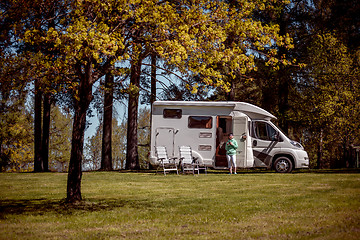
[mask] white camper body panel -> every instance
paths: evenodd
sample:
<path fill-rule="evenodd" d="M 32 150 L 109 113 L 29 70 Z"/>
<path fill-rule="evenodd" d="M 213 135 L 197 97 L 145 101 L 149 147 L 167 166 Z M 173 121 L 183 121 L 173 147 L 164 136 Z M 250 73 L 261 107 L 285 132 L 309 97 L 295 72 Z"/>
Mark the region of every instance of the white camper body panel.
<path fill-rule="evenodd" d="M 280 145 L 289 145 L 288 141 L 277 142 L 271 141 L 262 141 L 253 137 L 253 135 L 250 131 L 254 120 L 258 120 L 273 125 L 270 121 L 276 117 L 265 110 L 251 104 L 240 102 L 211 102 L 157 101 L 153 103 L 151 130 L 151 141 L 150 160 L 151 164 L 156 165 L 157 161 L 155 150 L 155 146 L 165 146 L 167 150 L 169 157 L 177 157 L 179 160 L 179 146 L 190 146 L 194 156 L 208 167 L 221 168 L 226 168 L 227 164 L 224 149 L 224 145 L 228 138 L 228 134 L 232 132 L 239 146 L 237 150 L 237 168 L 265 167 L 271 167 L 271 163 L 272 159 L 281 149 Z M 293 149 L 294 161 L 294 167 L 306 167 L 308 160 L 306 152 L 302 150 L 298 153 Z M 305 159 L 303 163 L 298 163 L 296 157 L 302 154 L 302 159 Z M 275 127 L 276 131 L 279 131 L 282 139 L 289 139 Z M 264 162 L 264 155 L 269 159 L 270 162 Z M 274 145 L 280 146 L 275 148 Z M 260 151 L 253 151 L 257 149 Z"/>
<path fill-rule="evenodd" d="M 184 105 L 184 102 L 154 102 L 152 116 L 151 155 L 155 157 L 154 153 L 155 146 L 166 146 L 168 153 L 170 157 L 179 157 L 178 148 L 181 146 L 186 145 L 191 147 L 194 156 L 199 158 L 201 162 L 205 163 L 208 166 L 213 166 L 215 154 L 216 128 L 214 123 L 216 123 L 216 115 L 220 115 L 229 116 L 233 109 L 233 107 L 228 105 L 222 106 Z M 191 116 L 207 116 L 211 117 L 211 128 L 188 128 L 188 118 Z M 182 111 L 180 119 L 176 118 L 164 118 L 163 113 L 165 109 L 178 109 Z M 155 164 L 156 159 L 152 159 L 152 163 Z"/>

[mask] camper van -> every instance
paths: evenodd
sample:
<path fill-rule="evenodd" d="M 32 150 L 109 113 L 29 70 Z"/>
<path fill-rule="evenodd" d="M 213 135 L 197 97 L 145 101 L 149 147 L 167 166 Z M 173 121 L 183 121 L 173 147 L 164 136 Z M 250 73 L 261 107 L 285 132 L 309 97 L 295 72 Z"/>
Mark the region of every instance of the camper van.
<path fill-rule="evenodd" d="M 179 159 L 179 146 L 190 146 L 192 151 L 192 155 L 201 163 L 208 167 L 216 169 L 223 169 L 227 168 L 225 144 L 228 139 L 229 134 L 233 133 L 235 139 L 238 143 L 237 153 L 236 151 L 237 168 L 264 168 L 273 169 L 277 172 L 282 173 L 287 173 L 299 168 L 308 168 L 309 164 L 309 160 L 308 155 L 301 144 L 295 141 L 291 140 L 272 123 L 270 119 L 277 119 L 272 114 L 261 108 L 251 104 L 243 102 L 223 102 L 189 101 L 154 101 L 152 108 L 151 137 L 150 162 L 153 165 L 157 165 L 156 146 L 165 146 L 169 157 Z"/>

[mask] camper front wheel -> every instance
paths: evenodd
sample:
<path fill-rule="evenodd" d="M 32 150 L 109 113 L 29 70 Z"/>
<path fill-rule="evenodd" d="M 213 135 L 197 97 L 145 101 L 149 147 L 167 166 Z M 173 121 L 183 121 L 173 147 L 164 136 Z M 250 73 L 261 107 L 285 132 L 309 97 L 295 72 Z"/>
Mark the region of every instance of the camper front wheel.
<path fill-rule="evenodd" d="M 274 164 L 275 171 L 279 173 L 289 173 L 293 170 L 293 166 L 292 161 L 288 158 L 284 156 L 280 156 L 282 157 L 277 158 Z"/>

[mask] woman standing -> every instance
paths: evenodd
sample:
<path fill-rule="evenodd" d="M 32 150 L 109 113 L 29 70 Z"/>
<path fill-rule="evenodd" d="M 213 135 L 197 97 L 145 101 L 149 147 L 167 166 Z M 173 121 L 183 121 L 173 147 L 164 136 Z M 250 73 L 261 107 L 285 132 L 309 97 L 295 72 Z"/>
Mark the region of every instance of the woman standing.
<path fill-rule="evenodd" d="M 225 147 L 226 153 L 226 157 L 228 162 L 229 174 L 232 174 L 234 168 L 234 174 L 237 174 L 236 169 L 236 149 L 238 148 L 238 144 L 234 137 L 232 133 L 229 134 L 229 139 L 226 144 Z"/>

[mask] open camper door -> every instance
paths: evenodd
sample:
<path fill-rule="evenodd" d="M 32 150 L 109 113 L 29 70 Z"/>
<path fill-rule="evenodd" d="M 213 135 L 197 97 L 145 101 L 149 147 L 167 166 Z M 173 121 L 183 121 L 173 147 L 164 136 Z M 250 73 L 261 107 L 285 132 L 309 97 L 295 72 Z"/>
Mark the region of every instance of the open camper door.
<path fill-rule="evenodd" d="M 252 165 L 252 164 L 248 162 L 247 155 L 247 139 L 243 139 L 243 136 L 247 136 L 248 130 L 248 117 L 244 114 L 236 111 L 231 114 L 232 115 L 233 123 L 233 132 L 235 140 L 238 142 L 238 147 L 236 155 L 237 167 L 240 168 L 245 168 L 250 167 L 247 165 Z"/>
<path fill-rule="evenodd" d="M 232 132 L 232 117 L 227 115 L 228 116 L 217 116 L 217 120 L 216 141 L 216 150 L 215 163 L 215 167 L 222 168 L 224 168 L 228 166 L 226 156 L 225 143 L 227 142 L 229 134 L 230 133 Z"/>

